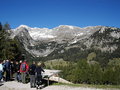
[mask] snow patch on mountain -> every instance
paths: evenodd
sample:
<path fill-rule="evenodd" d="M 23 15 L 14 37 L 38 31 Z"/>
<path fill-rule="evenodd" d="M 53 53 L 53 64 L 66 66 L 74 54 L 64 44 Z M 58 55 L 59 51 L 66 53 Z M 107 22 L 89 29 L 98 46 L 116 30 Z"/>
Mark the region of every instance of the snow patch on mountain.
<path fill-rule="evenodd" d="M 17 27 L 17 29 L 23 28 L 30 29 L 30 27 L 26 25 L 19 25 L 21 26 Z"/>
<path fill-rule="evenodd" d="M 59 25 L 58 28 L 65 28 L 74 29 L 75 26 L 65 25 Z"/>

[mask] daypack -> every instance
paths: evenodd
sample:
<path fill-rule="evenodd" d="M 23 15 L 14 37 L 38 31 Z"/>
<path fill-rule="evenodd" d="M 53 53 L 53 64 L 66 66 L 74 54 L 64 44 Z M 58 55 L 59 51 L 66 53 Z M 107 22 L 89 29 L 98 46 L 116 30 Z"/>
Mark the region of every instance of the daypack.
<path fill-rule="evenodd" d="M 35 73 L 36 66 L 32 64 L 29 69 L 29 71 L 30 75 L 34 75 Z"/>
<path fill-rule="evenodd" d="M 26 71 L 26 64 L 22 63 L 24 64 L 20 64 L 23 65 L 21 67 L 22 71 Z"/>

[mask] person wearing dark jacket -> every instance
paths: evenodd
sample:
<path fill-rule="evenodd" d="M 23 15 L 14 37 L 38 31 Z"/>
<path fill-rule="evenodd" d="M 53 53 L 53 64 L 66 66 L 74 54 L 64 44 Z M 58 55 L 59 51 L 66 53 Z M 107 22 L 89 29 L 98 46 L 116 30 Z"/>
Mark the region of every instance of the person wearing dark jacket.
<path fill-rule="evenodd" d="M 11 65 L 9 60 L 6 60 L 5 65 L 6 77 L 6 82 L 9 81 L 10 81 L 10 77 Z"/>
<path fill-rule="evenodd" d="M 34 60 L 33 63 L 29 66 L 29 70 L 30 80 L 30 87 L 33 88 L 35 87 L 35 74 L 36 66 Z"/>
<path fill-rule="evenodd" d="M 37 65 L 35 72 L 37 73 L 35 73 L 36 77 L 36 83 L 38 86 L 42 83 L 41 79 L 42 81 L 42 77 L 41 73 L 44 72 L 46 72 L 42 69 L 40 61 Z"/>
<path fill-rule="evenodd" d="M 20 67 L 20 63 L 19 65 L 18 61 L 16 61 L 15 68 L 15 80 L 19 82 L 20 81 L 19 77 L 20 71 L 19 73 Z"/>
<path fill-rule="evenodd" d="M 12 61 L 10 61 L 10 80 L 14 79 L 13 78 L 13 74 L 15 73 L 15 63 Z"/>
<path fill-rule="evenodd" d="M 18 77 L 18 81 L 21 82 L 22 82 L 21 74 L 20 69 L 21 63 L 22 65 L 22 60 L 20 60 L 19 63 L 19 69 L 18 73 L 19 71 Z"/>

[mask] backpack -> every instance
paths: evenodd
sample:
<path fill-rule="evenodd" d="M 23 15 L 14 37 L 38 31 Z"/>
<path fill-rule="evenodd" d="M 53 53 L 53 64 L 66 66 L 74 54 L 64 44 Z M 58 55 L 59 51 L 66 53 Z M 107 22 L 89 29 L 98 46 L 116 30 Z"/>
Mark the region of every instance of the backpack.
<path fill-rule="evenodd" d="M 22 63 L 24 64 L 21 64 L 21 67 L 22 71 L 26 71 L 26 64 Z"/>
<path fill-rule="evenodd" d="M 10 62 L 6 62 L 5 65 L 6 70 L 10 70 Z"/>
<path fill-rule="evenodd" d="M 36 74 L 35 73 L 36 66 L 35 65 L 31 65 L 29 69 L 29 73 L 32 75 Z"/>

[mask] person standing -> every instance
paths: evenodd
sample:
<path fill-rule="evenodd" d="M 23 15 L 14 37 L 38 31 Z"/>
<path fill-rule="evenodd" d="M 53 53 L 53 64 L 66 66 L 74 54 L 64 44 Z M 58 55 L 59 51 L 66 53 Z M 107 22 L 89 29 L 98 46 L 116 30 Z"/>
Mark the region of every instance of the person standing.
<path fill-rule="evenodd" d="M 13 75 L 15 71 L 15 63 L 12 61 L 10 61 L 10 80 L 13 80 Z"/>
<path fill-rule="evenodd" d="M 18 61 L 16 61 L 15 68 L 15 80 L 18 81 L 19 81 L 19 74 L 20 72 L 19 71 L 20 67 Z"/>
<path fill-rule="evenodd" d="M 26 76 L 28 72 L 29 68 L 28 64 L 27 63 L 25 59 L 23 63 L 21 63 L 20 68 L 20 70 L 22 82 L 23 83 L 25 84 L 26 82 Z"/>
<path fill-rule="evenodd" d="M 30 81 L 30 87 L 33 88 L 35 87 L 35 75 L 36 65 L 34 60 L 31 65 L 29 67 Z"/>
<path fill-rule="evenodd" d="M 5 65 L 6 77 L 6 82 L 9 81 L 10 81 L 10 73 L 11 69 L 10 71 L 11 67 L 10 62 L 9 60 L 6 60 Z"/>
<path fill-rule="evenodd" d="M 20 60 L 19 63 L 19 69 L 18 73 L 19 71 L 18 78 L 18 82 L 22 82 L 21 76 L 20 67 L 22 63 L 22 60 Z"/>
<path fill-rule="evenodd" d="M 3 78 L 3 73 L 2 75 L 3 71 L 3 68 L 2 61 L 0 61 L 0 83 L 2 78 Z"/>
<path fill-rule="evenodd" d="M 6 61 L 7 60 L 3 60 L 2 64 L 3 66 L 3 81 L 7 80 L 6 79 L 5 77 L 6 77 L 5 65 Z"/>
<path fill-rule="evenodd" d="M 35 72 L 36 78 L 36 84 L 39 88 L 39 84 L 40 86 L 42 83 L 42 77 L 41 73 L 44 72 L 46 72 L 42 69 L 40 61 L 37 65 Z M 36 88 L 37 88 L 37 87 L 36 86 Z"/>

